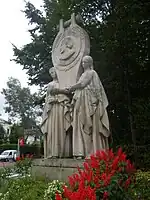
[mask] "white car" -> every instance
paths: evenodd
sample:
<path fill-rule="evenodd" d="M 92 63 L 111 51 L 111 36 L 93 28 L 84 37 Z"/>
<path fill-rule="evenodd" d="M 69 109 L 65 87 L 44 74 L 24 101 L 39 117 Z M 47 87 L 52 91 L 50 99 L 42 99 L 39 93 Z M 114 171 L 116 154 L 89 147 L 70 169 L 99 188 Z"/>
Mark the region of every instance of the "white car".
<path fill-rule="evenodd" d="M 3 161 L 7 161 L 14 160 L 15 161 L 16 160 L 17 150 L 7 150 L 3 151 L 0 155 L 0 160 Z"/>

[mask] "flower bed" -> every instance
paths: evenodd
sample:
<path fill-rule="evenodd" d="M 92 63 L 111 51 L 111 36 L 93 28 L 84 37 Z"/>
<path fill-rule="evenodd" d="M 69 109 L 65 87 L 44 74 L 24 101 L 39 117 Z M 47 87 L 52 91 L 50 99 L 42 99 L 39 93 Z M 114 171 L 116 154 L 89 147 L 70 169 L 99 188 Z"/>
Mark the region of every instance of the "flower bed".
<path fill-rule="evenodd" d="M 112 150 L 106 151 L 98 151 L 83 163 L 83 169 L 77 168 L 79 173 L 75 173 L 68 179 L 68 183 L 63 183 L 57 180 L 50 182 L 43 178 L 39 180 L 35 179 L 29 174 L 30 170 L 29 170 L 32 163 L 32 157 L 24 158 L 25 157 L 18 158 L 14 170 L 22 175 L 14 179 L 10 178 L 10 174 L 9 169 L 6 169 L 5 173 L 1 174 L 1 177 L 6 179 L 5 183 L 1 184 L 0 197 L 1 200 L 14 200 L 18 199 L 25 200 L 89 200 L 135 200 L 139 199 L 144 200 L 148 200 L 150 195 L 150 173 L 148 172 L 136 171 L 132 163 L 126 158 L 126 155 L 121 148 L 115 154 Z"/>
<path fill-rule="evenodd" d="M 69 179 L 69 187 L 64 186 L 62 195 L 56 193 L 56 200 L 68 199 L 69 200 L 94 200 L 99 199 L 103 200 L 112 199 L 110 200 L 116 199 L 114 200 L 128 199 L 129 195 L 129 192 L 133 186 L 135 181 L 135 169 L 133 165 L 126 157 L 125 153 L 123 153 L 120 147 L 118 151 L 115 155 L 112 150 L 106 151 L 97 151 L 97 154 L 91 155 L 90 159 L 84 162 L 84 169 L 82 170 L 78 167 L 78 173 L 73 174 Z"/>

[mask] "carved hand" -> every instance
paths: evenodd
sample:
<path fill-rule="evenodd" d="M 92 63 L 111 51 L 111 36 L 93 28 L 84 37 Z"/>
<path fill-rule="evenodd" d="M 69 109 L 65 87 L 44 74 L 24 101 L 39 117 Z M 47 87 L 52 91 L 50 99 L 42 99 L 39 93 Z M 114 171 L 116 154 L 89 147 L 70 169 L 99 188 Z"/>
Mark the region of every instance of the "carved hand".
<path fill-rule="evenodd" d="M 51 92 L 54 94 L 58 94 L 59 90 L 60 89 L 54 88 L 53 89 Z"/>
<path fill-rule="evenodd" d="M 68 87 L 66 88 L 65 89 L 66 92 L 71 92 L 70 89 L 71 91 L 71 87 Z"/>

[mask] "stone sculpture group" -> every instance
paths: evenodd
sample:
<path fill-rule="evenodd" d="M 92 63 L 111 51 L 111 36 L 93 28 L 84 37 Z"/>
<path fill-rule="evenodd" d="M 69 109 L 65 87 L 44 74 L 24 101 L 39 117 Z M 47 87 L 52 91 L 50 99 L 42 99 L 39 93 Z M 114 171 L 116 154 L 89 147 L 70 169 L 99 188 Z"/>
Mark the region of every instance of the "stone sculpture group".
<path fill-rule="evenodd" d="M 90 41 L 87 33 L 77 24 L 75 15 L 73 14 L 68 22 L 64 23 L 60 20 L 59 32 L 55 39 L 52 50 L 52 59 L 54 67 L 52 67 L 49 71 L 53 81 L 49 83 L 46 96 L 44 109 L 42 119 L 41 129 L 44 136 L 44 158 L 65 158 L 69 157 L 82 158 L 88 157 L 97 150 L 109 148 L 108 139 L 110 134 L 109 127 L 109 121 L 107 113 L 108 100 L 101 82 L 98 75 L 93 67 L 93 60 L 90 54 Z"/>

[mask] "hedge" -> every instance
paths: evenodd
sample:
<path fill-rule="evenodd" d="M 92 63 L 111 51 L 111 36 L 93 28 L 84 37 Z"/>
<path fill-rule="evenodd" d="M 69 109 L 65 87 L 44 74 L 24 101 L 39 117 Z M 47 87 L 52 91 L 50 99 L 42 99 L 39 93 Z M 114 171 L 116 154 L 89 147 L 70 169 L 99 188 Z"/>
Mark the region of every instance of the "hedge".
<path fill-rule="evenodd" d="M 43 152 L 43 147 L 40 147 L 40 145 L 26 145 L 28 144 L 25 145 L 20 147 L 20 154 L 25 154 L 23 155 L 29 154 L 33 154 L 35 158 L 36 157 L 41 157 L 41 155 Z M 0 153 L 1 153 L 5 150 L 17 150 L 17 144 L 1 144 L 0 147 Z"/>

